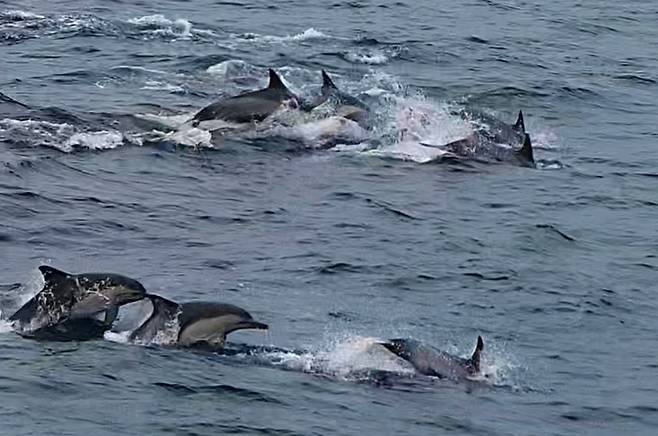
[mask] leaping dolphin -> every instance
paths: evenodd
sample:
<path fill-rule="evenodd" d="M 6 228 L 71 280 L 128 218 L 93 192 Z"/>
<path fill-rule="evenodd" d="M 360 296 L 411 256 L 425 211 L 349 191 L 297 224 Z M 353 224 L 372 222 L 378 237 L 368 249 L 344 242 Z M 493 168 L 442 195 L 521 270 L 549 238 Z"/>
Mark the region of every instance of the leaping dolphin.
<path fill-rule="evenodd" d="M 239 307 L 229 304 L 213 302 L 195 302 L 177 303 L 154 294 L 148 294 L 147 298 L 151 301 L 153 308 L 150 316 L 128 337 L 132 341 L 149 343 L 160 333 L 172 328 L 174 337 L 168 344 L 172 345 L 191 346 L 199 344 L 204 344 L 219 348 L 224 346 L 227 335 L 234 331 L 244 329 L 255 329 L 268 330 L 268 325 L 254 320 L 250 313 Z"/>
<path fill-rule="evenodd" d="M 467 112 L 460 112 L 461 116 L 473 124 L 473 133 L 466 137 L 450 143 L 440 146 L 425 143 L 421 143 L 422 146 L 440 148 L 461 157 L 489 159 L 500 161 L 515 161 L 521 165 L 534 167 L 535 163 L 531 139 L 525 128 L 523 114 L 520 110 L 517 119 L 513 125 L 507 124 L 490 115 L 479 113 L 475 115 L 473 120 Z"/>
<path fill-rule="evenodd" d="M 71 274 L 43 265 L 38 268 L 45 280 L 42 290 L 15 312 L 9 319 L 14 325 L 16 332 L 22 336 L 38 338 L 85 339 L 98 336 L 108 329 L 116 318 L 119 306 L 145 298 L 146 290 L 138 281 L 118 274 L 97 273 Z"/>
<path fill-rule="evenodd" d="M 335 114 L 345 118 L 356 122 L 362 126 L 366 125 L 369 119 L 369 113 L 368 106 L 363 102 L 357 98 L 341 91 L 334 83 L 325 70 L 321 70 L 322 78 L 321 94 L 309 104 L 302 105 L 302 109 L 311 110 L 328 102 L 335 106 Z"/>
<path fill-rule="evenodd" d="M 294 107 L 299 107 L 299 101 L 296 95 L 286 87 L 278 75 L 273 69 L 269 69 L 269 83 L 266 88 L 241 94 L 218 101 L 200 110 L 192 119 L 193 125 L 198 126 L 199 122 L 217 119 L 236 123 L 246 123 L 263 120 L 287 103 Z"/>
<path fill-rule="evenodd" d="M 477 343 L 471 358 L 467 359 L 452 355 L 415 340 L 409 339 L 394 339 L 380 343 L 389 351 L 412 364 L 416 371 L 420 374 L 455 380 L 461 380 L 471 378 L 479 374 L 481 370 L 481 353 L 484 346 L 482 338 L 478 336 Z"/>

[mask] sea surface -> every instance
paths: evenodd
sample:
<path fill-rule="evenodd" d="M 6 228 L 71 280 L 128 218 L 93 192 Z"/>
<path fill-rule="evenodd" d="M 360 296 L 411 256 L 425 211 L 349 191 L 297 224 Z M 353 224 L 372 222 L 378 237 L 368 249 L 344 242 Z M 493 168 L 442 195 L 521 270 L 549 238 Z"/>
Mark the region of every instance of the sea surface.
<path fill-rule="evenodd" d="M 0 306 L 4 318 L 39 290 L 41 263 L 76 273 L 99 271 L 119 273 L 138 279 L 150 291 L 178 301 L 212 300 L 237 304 L 271 327 L 268 333 L 238 332 L 229 340 L 281 350 L 229 356 L 126 342 L 119 332 L 89 342 L 39 342 L 20 337 L 0 322 L 0 435 L 438 435 L 655 435 L 658 430 L 658 257 L 658 6 L 655 2 L 475 0 L 460 2 L 417 0 L 255 1 L 3 0 L 0 7 Z M 314 124 L 289 123 L 263 131 L 213 137 L 201 129 L 177 130 L 199 109 L 221 97 L 264 86 L 270 66 L 280 73 L 293 91 L 309 97 L 317 93 L 324 68 L 340 88 L 373 104 L 377 116 L 371 133 L 349 128 L 329 145 Z M 465 126 L 450 110 L 456 107 L 476 108 L 511 124 L 521 109 L 535 148 L 536 169 L 503 162 L 443 160 L 420 142 L 443 143 L 459 138 Z M 414 376 L 411 370 L 371 350 L 377 339 L 411 337 L 463 357 L 471 354 L 478 334 L 484 338 L 484 380 L 457 382 Z"/>

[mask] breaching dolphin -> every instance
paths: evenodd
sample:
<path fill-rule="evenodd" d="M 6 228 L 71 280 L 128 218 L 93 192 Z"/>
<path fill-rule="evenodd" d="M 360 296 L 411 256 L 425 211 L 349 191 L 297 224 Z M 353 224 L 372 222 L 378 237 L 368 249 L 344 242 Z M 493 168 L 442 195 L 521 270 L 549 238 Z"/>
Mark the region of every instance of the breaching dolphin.
<path fill-rule="evenodd" d="M 325 70 L 321 70 L 322 78 L 321 94 L 309 104 L 302 105 L 302 109 L 311 110 L 326 103 L 332 104 L 335 108 L 335 115 L 354 121 L 363 127 L 366 126 L 369 120 L 369 111 L 367 105 L 357 98 L 341 91 L 334 83 Z"/>
<path fill-rule="evenodd" d="M 85 339 L 98 336 L 108 329 L 116 318 L 119 306 L 145 298 L 146 290 L 138 281 L 118 274 L 99 273 L 70 274 L 42 264 L 38 269 L 46 280 L 42 290 L 15 312 L 8 320 L 14 324 L 16 332 L 23 336 L 45 339 Z"/>
<path fill-rule="evenodd" d="M 164 341 L 169 345 L 175 345 L 190 346 L 199 344 L 222 348 L 225 343 L 226 335 L 234 331 L 244 329 L 253 329 L 268 330 L 268 325 L 254 320 L 250 313 L 239 307 L 229 304 L 214 302 L 195 302 L 177 303 L 154 294 L 148 294 L 147 298 L 151 301 L 153 308 L 148 318 L 129 336 L 130 340 L 149 344 L 161 332 L 165 337 L 172 327 L 173 337 L 168 341 Z"/>
<path fill-rule="evenodd" d="M 420 145 L 444 149 L 458 156 L 472 158 L 492 159 L 498 161 L 513 161 L 525 166 L 535 166 L 534 155 L 530 136 L 526 131 L 522 111 L 519 112 L 516 122 L 512 125 L 505 123 L 490 115 L 483 113 L 471 115 L 463 111 L 459 114 L 473 125 L 473 133 L 466 137 L 442 146 L 437 146 L 425 143 Z"/>
<path fill-rule="evenodd" d="M 480 369 L 481 353 L 484 346 L 482 338 L 478 336 L 476 347 L 471 357 L 467 359 L 452 355 L 412 339 L 393 339 L 388 341 L 380 342 L 385 348 L 394 354 L 409 362 L 415 369 L 420 374 L 455 380 L 460 380 L 467 379 L 480 374 Z"/>
<path fill-rule="evenodd" d="M 201 121 L 216 120 L 222 120 L 237 123 L 246 123 L 263 120 L 286 104 L 292 107 L 299 107 L 299 101 L 296 95 L 288 89 L 274 70 L 269 68 L 269 83 L 266 88 L 241 94 L 218 101 L 200 110 L 192 119 L 193 125 L 197 126 Z"/>

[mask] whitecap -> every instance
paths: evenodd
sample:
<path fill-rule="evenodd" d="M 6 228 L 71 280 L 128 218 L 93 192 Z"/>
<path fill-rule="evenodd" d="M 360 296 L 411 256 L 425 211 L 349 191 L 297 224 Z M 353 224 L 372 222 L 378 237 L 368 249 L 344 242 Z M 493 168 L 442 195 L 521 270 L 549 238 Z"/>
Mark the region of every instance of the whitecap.
<path fill-rule="evenodd" d="M 76 148 L 87 148 L 93 150 L 100 150 L 113 149 L 123 144 L 124 138 L 120 132 L 114 131 L 103 131 L 78 133 L 73 134 L 62 146 L 60 150 L 67 152 L 71 152 Z"/>
<path fill-rule="evenodd" d="M 179 38 L 187 38 L 191 37 L 192 25 L 188 20 L 180 18 L 176 19 L 173 21 L 160 14 L 154 14 L 156 15 L 151 15 L 128 19 L 127 22 L 136 26 L 140 29 L 143 34 L 150 34 L 164 36 L 173 36 Z"/>
<path fill-rule="evenodd" d="M 16 21 L 31 20 L 42 19 L 46 18 L 44 16 L 30 12 L 21 10 L 7 10 L 9 11 L 0 12 L 0 18 Z"/>
<path fill-rule="evenodd" d="M 333 38 L 332 37 L 314 28 L 309 28 L 297 34 L 281 36 L 269 35 L 263 35 L 255 33 L 247 33 L 238 37 L 241 39 L 249 41 L 262 42 L 271 42 L 276 43 L 296 41 L 301 41 L 323 39 Z"/>
<path fill-rule="evenodd" d="M 350 51 L 345 54 L 344 57 L 347 61 L 354 63 L 366 64 L 371 65 L 382 65 L 387 63 L 390 59 L 388 55 L 382 51 L 378 50 L 372 50 L 374 51 L 360 52 Z"/>

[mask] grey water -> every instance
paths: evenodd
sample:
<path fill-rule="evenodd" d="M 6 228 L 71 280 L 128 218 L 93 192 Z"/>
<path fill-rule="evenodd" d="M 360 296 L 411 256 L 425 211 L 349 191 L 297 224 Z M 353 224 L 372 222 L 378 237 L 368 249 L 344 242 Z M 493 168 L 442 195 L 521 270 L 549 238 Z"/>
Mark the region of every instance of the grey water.
<path fill-rule="evenodd" d="M 239 305 L 270 326 L 270 333 L 238 332 L 230 340 L 300 351 L 229 356 L 126 343 L 113 337 L 87 342 L 32 341 L 0 328 L 0 433 L 10 435 L 270 434 L 274 435 L 491 434 L 655 434 L 658 427 L 657 291 L 658 275 L 658 6 L 654 2 L 473 0 L 463 2 L 354 0 L 264 2 L 255 0 L 123 1 L 0 1 L 0 93 L 0 119 L 0 307 L 4 317 L 39 289 L 38 265 L 46 263 L 71 272 L 108 271 L 135 277 L 149 290 L 178 301 L 217 300 Z M 349 92 L 378 99 L 378 132 L 394 131 L 410 108 L 437 113 L 442 120 L 421 134 L 442 138 L 460 127 L 445 116 L 450 106 L 474 107 L 512 123 L 521 108 L 536 149 L 537 169 L 502 163 L 430 161 L 428 149 L 382 134 L 373 153 L 349 146 L 315 150 L 288 150 L 285 138 L 216 138 L 211 146 L 189 146 L 170 140 L 144 141 L 154 128 L 144 123 L 144 115 L 183 118 L 220 97 L 263 85 L 268 67 L 276 68 L 295 91 L 312 95 L 324 68 Z M 382 361 L 361 351 L 368 338 L 411 337 L 466 357 L 479 334 L 484 337 L 488 381 L 461 383 L 415 377 L 404 372 L 390 378 Z"/>

